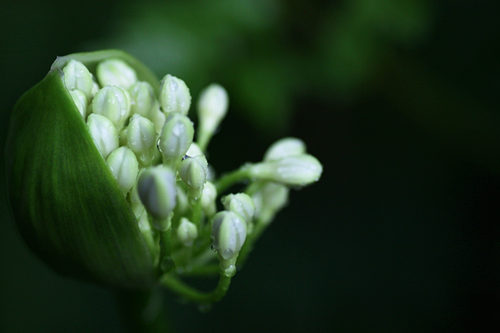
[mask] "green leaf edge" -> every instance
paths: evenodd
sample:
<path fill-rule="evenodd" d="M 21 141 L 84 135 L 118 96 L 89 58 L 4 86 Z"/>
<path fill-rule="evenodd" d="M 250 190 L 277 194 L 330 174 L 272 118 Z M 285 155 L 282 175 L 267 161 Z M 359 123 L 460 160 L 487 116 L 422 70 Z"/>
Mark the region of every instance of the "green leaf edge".
<path fill-rule="evenodd" d="M 157 90 L 159 86 L 159 82 L 151 71 L 137 60 L 120 50 L 106 50 L 93 52 L 73 54 L 57 58 L 46 77 L 23 95 L 16 104 L 12 113 L 6 145 L 6 166 L 10 206 L 20 231 L 29 246 L 39 257 L 60 274 L 71 276 L 116 287 L 139 288 L 147 288 L 155 284 L 157 271 L 153 263 L 153 258 L 141 234 L 134 215 L 127 203 L 109 169 L 96 148 L 87 130 L 85 122 L 82 118 L 62 80 L 62 67 L 71 59 L 81 61 L 93 72 L 98 62 L 105 59 L 116 58 L 124 60 L 136 70 L 139 80 L 147 81 Z M 64 249 L 50 244 L 50 237 L 58 239 L 60 231 L 56 231 L 52 237 L 44 230 L 34 230 L 32 220 L 37 218 L 33 215 L 40 207 L 30 207 L 29 202 L 23 201 L 22 195 L 30 191 L 28 183 L 34 179 L 23 180 L 22 164 L 29 162 L 29 153 L 37 150 L 28 148 L 16 129 L 25 128 L 34 122 L 29 116 L 36 108 L 29 108 L 30 103 L 37 105 L 41 101 L 48 101 L 54 94 L 59 100 L 58 104 L 66 111 L 65 115 L 67 123 L 76 128 L 75 133 L 82 133 L 81 142 L 90 150 L 89 159 L 93 160 L 94 170 L 100 172 L 101 194 L 107 191 L 113 199 L 113 205 L 121 207 L 122 219 L 132 233 L 133 243 L 129 242 L 125 247 L 133 245 L 134 249 L 127 248 L 123 251 L 128 254 L 103 264 L 94 252 L 94 258 L 85 258 L 83 253 L 76 252 L 69 254 Z M 37 140 L 38 133 L 25 133 L 24 138 L 28 138 L 38 145 L 44 140 Z M 116 244 L 116 251 L 120 252 L 120 244 Z M 35 196 L 42 193 L 30 193 Z M 43 119 L 44 115 L 37 115 Z M 39 234 L 45 232 L 44 237 Z M 35 101 L 29 102 L 32 97 Z"/>

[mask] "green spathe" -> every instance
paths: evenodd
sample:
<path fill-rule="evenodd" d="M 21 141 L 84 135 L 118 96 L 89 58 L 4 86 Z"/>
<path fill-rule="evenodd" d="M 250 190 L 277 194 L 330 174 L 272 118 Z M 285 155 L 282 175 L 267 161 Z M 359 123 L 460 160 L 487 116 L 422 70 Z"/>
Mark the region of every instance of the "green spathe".
<path fill-rule="evenodd" d="M 22 96 L 13 110 L 6 148 L 6 167 L 10 202 L 15 220 L 28 245 L 55 270 L 62 274 L 122 287 L 144 287 L 154 284 L 154 273 L 153 258 L 139 229 L 135 218 L 110 171 L 95 145 L 80 114 L 63 82 L 62 69 L 73 57 L 88 66 L 113 54 L 132 58 L 118 51 L 102 51 L 95 54 L 77 54 L 59 58 L 45 78 Z"/>

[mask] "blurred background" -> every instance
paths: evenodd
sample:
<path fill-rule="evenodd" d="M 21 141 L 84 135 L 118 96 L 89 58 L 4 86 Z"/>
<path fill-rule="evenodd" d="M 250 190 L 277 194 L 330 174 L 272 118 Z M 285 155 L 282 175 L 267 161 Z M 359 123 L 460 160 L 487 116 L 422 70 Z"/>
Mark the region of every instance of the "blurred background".
<path fill-rule="evenodd" d="M 195 98 L 203 87 L 214 81 L 226 87 L 231 98 L 229 114 L 209 148 L 209 160 L 222 172 L 232 170 L 245 161 L 258 161 L 267 147 L 280 136 L 301 137 L 324 165 L 322 181 L 292 194 L 290 203 L 261 239 L 243 271 L 236 276 L 227 297 L 205 313 L 165 292 L 168 313 L 176 332 L 480 332 L 499 325 L 499 285 L 500 116 L 498 100 L 500 85 L 499 3 L 495 1 L 370 0 L 328 1 L 271 0 L 169 1 L 6 1 L 0 5 L 1 143 L 3 148 L 10 111 L 20 95 L 44 76 L 57 55 L 107 48 L 125 49 L 162 76 L 168 72 L 184 79 Z M 118 332 L 122 330 L 113 295 L 104 288 L 57 276 L 30 253 L 18 234 L 7 207 L 2 176 L 0 204 L 0 332 Z"/>

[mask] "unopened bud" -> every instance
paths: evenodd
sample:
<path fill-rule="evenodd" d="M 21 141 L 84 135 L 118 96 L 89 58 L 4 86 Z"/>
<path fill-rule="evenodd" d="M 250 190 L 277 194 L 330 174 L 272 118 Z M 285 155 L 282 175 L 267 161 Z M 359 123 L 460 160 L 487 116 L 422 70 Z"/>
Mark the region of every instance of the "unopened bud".
<path fill-rule="evenodd" d="M 128 193 L 135 183 L 137 178 L 138 170 L 138 163 L 136 157 L 133 152 L 129 149 L 125 147 L 120 147 L 112 152 L 107 159 L 107 163 L 113 175 L 117 181 L 119 186 L 123 193 Z"/>
<path fill-rule="evenodd" d="M 132 104 L 131 105 L 131 112 L 134 114 L 138 114 L 145 117 L 151 119 L 154 106 L 155 106 L 156 102 L 154 91 L 152 87 L 149 83 L 141 81 L 142 82 L 136 82 L 129 90 L 130 95 Z"/>
<path fill-rule="evenodd" d="M 190 146 L 186 153 L 187 156 L 191 157 L 200 156 L 204 156 L 203 152 L 197 144 L 193 142 Z"/>
<path fill-rule="evenodd" d="M 101 62 L 97 67 L 97 77 L 101 86 L 118 86 L 128 90 L 137 80 L 137 77 L 134 69 L 127 65 L 124 61 L 116 59 L 111 59 Z"/>
<path fill-rule="evenodd" d="M 87 105 L 87 98 L 83 92 L 79 90 L 72 90 L 71 89 L 70 94 L 78 110 L 84 119 L 85 119 L 86 115 Z"/>
<path fill-rule="evenodd" d="M 277 141 L 270 146 L 266 152 L 264 156 L 264 161 L 278 160 L 284 157 L 300 155 L 305 153 L 306 149 L 305 143 L 301 140 L 296 138 L 284 138 Z"/>
<path fill-rule="evenodd" d="M 113 122 L 117 129 L 121 129 L 123 126 L 130 113 L 130 97 L 127 91 L 117 86 L 108 86 L 103 88 L 97 93 L 92 102 L 92 112 L 106 117 Z"/>
<path fill-rule="evenodd" d="M 156 135 L 154 125 L 151 121 L 144 117 L 136 114 L 131 119 L 127 128 L 126 139 L 127 145 L 138 157 L 141 164 L 146 166 L 151 165 L 155 157 L 154 154 L 157 153 L 156 146 Z"/>
<path fill-rule="evenodd" d="M 208 181 L 204 184 L 201 196 L 201 201 L 202 207 L 205 212 L 208 216 L 215 214 L 216 210 L 216 202 L 217 192 L 216 188 L 214 184 Z"/>
<path fill-rule="evenodd" d="M 93 81 L 91 92 L 92 99 L 95 96 L 100 89 L 100 88 L 97 82 Z"/>
<path fill-rule="evenodd" d="M 216 249 L 221 257 L 226 260 L 232 259 L 238 254 L 246 239 L 246 224 L 240 216 L 235 213 L 228 211 L 223 211 L 218 213 L 214 216 L 212 228 L 212 236 L 214 248 Z"/>
<path fill-rule="evenodd" d="M 277 212 L 283 208 L 287 204 L 288 200 L 289 190 L 285 185 L 274 183 L 269 182 L 258 186 L 260 186 L 259 190 L 255 192 L 252 196 L 253 202 L 255 206 L 256 215 L 262 223 L 267 223 L 271 221 Z"/>
<path fill-rule="evenodd" d="M 193 125 L 189 118 L 179 113 L 171 113 L 166 120 L 159 139 L 159 149 L 162 154 L 165 163 L 169 164 L 176 163 L 182 159 L 192 142 L 194 133 Z"/>
<path fill-rule="evenodd" d="M 180 171 L 180 175 L 182 180 L 192 189 L 198 191 L 202 190 L 207 178 L 207 169 L 208 165 L 206 159 L 203 155 L 192 157 L 187 157 L 181 162 Z"/>
<path fill-rule="evenodd" d="M 191 96 L 189 90 L 184 81 L 174 76 L 168 74 L 161 80 L 160 95 L 160 103 L 162 108 L 165 113 L 176 112 L 187 116 L 191 102 Z"/>
<path fill-rule="evenodd" d="M 197 238 L 198 234 L 197 228 L 195 224 L 191 222 L 186 218 L 182 217 L 184 218 L 181 218 L 180 223 L 177 230 L 177 236 L 179 240 L 183 245 L 188 247 L 192 246 L 195 239 Z"/>
<path fill-rule="evenodd" d="M 64 82 L 67 89 L 69 90 L 73 90 L 77 89 L 83 92 L 88 99 L 93 95 L 91 95 L 93 84 L 92 74 L 88 70 L 81 62 L 74 60 L 70 60 L 63 69 Z"/>
<path fill-rule="evenodd" d="M 226 90 L 221 86 L 217 84 L 211 84 L 202 91 L 198 103 L 199 131 L 198 141 L 203 149 L 204 148 L 212 136 L 227 112 L 228 104 L 228 96 Z"/>
<path fill-rule="evenodd" d="M 287 185 L 294 186 L 304 186 L 319 180 L 322 173 L 322 165 L 316 158 L 311 155 L 305 154 L 294 156 L 288 156 L 277 160 L 259 163 L 250 167 L 249 171 L 252 178 L 277 182 Z"/>
<path fill-rule="evenodd" d="M 176 204 L 176 185 L 175 174 L 170 168 L 163 166 L 156 166 L 143 171 L 139 177 L 137 190 L 142 203 L 148 212 L 155 220 L 163 220 L 168 218 L 174 209 Z M 155 225 L 157 228 L 162 226 Z"/>
<path fill-rule="evenodd" d="M 118 133 L 115 127 L 111 121 L 105 117 L 97 114 L 90 114 L 87 119 L 87 125 L 91 136 L 97 148 L 103 157 L 105 158 L 114 150 L 118 147 Z"/>
<path fill-rule="evenodd" d="M 255 208 L 252 200 L 247 194 L 243 193 L 239 193 L 235 194 L 230 194 L 226 196 L 221 200 L 226 210 L 231 211 L 240 215 L 249 225 L 252 221 L 255 213 Z"/>
<path fill-rule="evenodd" d="M 155 130 L 157 134 L 161 133 L 161 131 L 164 125 L 166 118 L 165 114 L 158 108 L 160 107 L 155 107 L 157 108 L 154 108 L 151 114 L 151 119 L 153 122 L 155 126 Z"/>

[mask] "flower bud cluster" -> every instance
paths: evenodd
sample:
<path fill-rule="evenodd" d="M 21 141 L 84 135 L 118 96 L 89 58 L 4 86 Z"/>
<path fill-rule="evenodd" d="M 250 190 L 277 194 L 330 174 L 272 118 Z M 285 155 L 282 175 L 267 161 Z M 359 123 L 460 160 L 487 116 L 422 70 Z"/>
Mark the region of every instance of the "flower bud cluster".
<path fill-rule="evenodd" d="M 223 209 L 217 213 L 217 198 L 222 192 L 204 153 L 209 141 L 218 128 L 228 109 L 228 96 L 226 90 L 218 84 L 212 84 L 203 90 L 197 103 L 198 123 L 196 137 L 193 123 L 188 116 L 191 103 L 191 94 L 185 82 L 178 78 L 168 74 L 161 80 L 159 88 L 154 88 L 149 82 L 140 80 L 140 76 L 129 64 L 119 59 L 109 59 L 96 64 L 95 76 L 81 62 L 70 60 L 63 69 L 63 80 L 78 112 L 86 123 L 90 136 L 135 215 L 139 228 L 152 252 L 165 253 L 177 267 L 190 267 L 190 262 L 186 258 L 187 253 L 201 253 L 209 248 L 210 243 L 217 252 L 223 275 L 230 277 L 236 272 L 236 261 L 246 242 L 254 239 L 287 202 L 290 187 L 304 186 L 318 180 L 322 172 L 322 166 L 316 158 L 306 153 L 306 146 L 301 140 L 293 138 L 282 139 L 271 146 L 265 154 L 262 162 L 246 165 L 238 175 L 252 181 L 245 192 L 224 195 L 221 202 Z M 160 250 L 159 246 L 166 246 L 167 239 L 170 245 Z M 161 244 L 156 240 L 164 236 Z"/>

